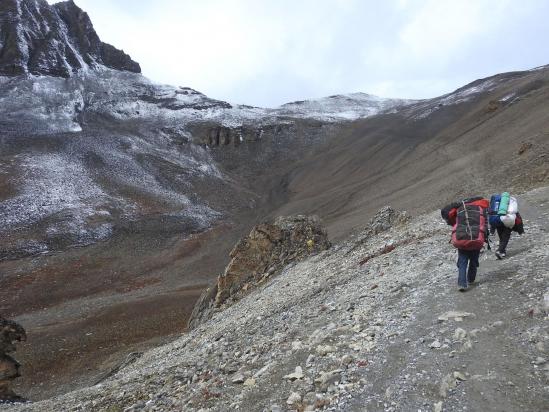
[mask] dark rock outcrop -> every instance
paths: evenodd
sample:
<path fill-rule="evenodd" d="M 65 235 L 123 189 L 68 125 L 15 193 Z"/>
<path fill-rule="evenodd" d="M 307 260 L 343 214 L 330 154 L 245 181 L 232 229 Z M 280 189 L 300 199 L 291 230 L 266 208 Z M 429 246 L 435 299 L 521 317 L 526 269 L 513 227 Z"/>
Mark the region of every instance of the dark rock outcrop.
<path fill-rule="evenodd" d="M 396 211 L 390 206 L 385 206 L 378 211 L 370 220 L 363 233 L 368 236 L 373 236 L 388 230 L 394 226 L 399 226 L 407 223 L 411 220 L 411 216 L 405 211 Z"/>
<path fill-rule="evenodd" d="M 13 321 L 7 320 L 0 316 L 0 403 L 5 402 L 13 402 L 22 401 L 23 399 L 14 393 L 10 386 L 13 380 L 20 376 L 19 370 L 20 364 L 8 354 L 16 351 L 16 343 L 22 341 L 26 341 L 26 333 L 22 326 Z"/>
<path fill-rule="evenodd" d="M 118 70 L 141 73 L 140 66 L 122 51 L 101 41 L 95 31 L 88 15 L 71 0 L 50 5 L 44 0 L 1 0 L 0 5 L 0 75 L 14 76 L 29 73 L 37 75 L 46 75 L 68 77 L 75 71 L 88 67 L 92 69 L 103 66 Z"/>
<path fill-rule="evenodd" d="M 346 252 L 350 253 L 365 242 L 378 234 L 386 231 L 394 227 L 402 226 L 410 222 L 411 216 L 405 211 L 398 211 L 389 206 L 385 206 L 379 210 L 370 220 L 364 229 L 351 237 L 355 242 L 355 246 L 354 246 Z"/>
<path fill-rule="evenodd" d="M 248 236 L 241 239 L 230 253 L 231 260 L 223 274 L 218 277 L 216 284 L 204 292 L 196 305 L 189 322 L 189 328 L 193 328 L 210 317 L 213 311 L 228 301 L 238 299 L 258 284 L 266 280 L 292 262 L 301 260 L 310 255 L 326 250 L 331 246 L 326 231 L 321 225 L 318 217 L 298 215 L 289 217 L 279 217 L 272 223 L 263 223 L 254 227 Z"/>
<path fill-rule="evenodd" d="M 217 305 L 221 305 L 228 299 L 237 295 L 251 283 L 255 283 L 275 273 L 291 262 L 302 259 L 309 255 L 328 249 L 330 245 L 326 232 L 321 225 L 318 217 L 298 215 L 290 217 L 280 217 L 273 223 L 265 223 L 255 226 L 247 237 L 240 240 L 230 253 L 231 260 L 224 272 L 218 279 L 217 286 L 218 290 L 215 300 Z"/>
<path fill-rule="evenodd" d="M 193 143 L 201 145 L 205 145 L 210 147 L 227 146 L 238 146 L 242 143 L 247 142 L 259 141 L 264 131 L 262 126 L 247 126 L 229 127 L 221 125 L 217 123 L 209 122 L 202 122 L 189 125 L 189 129 L 193 137 Z"/>

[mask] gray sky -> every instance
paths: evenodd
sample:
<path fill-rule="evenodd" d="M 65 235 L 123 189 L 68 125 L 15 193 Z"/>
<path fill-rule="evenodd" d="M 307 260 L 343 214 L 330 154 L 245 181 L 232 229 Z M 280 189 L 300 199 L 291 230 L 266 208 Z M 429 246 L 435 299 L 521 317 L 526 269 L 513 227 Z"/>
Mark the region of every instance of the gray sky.
<path fill-rule="evenodd" d="M 451 91 L 475 79 L 506 71 L 526 69 L 549 63 L 549 0 L 386 0 L 106 0 L 75 0 L 78 5 L 88 12 L 101 39 L 123 49 L 141 64 L 144 75 L 157 82 L 192 87 L 212 97 L 232 102 L 271 107 L 290 101 L 358 91 L 389 97 L 416 98 L 434 97 Z"/>

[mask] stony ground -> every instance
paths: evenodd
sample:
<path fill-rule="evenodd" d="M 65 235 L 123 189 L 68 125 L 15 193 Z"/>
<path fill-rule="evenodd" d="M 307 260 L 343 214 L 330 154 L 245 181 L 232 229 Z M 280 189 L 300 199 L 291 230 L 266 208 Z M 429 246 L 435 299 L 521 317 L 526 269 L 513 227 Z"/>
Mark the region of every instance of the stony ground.
<path fill-rule="evenodd" d="M 15 411 L 71 410 L 118 411 L 162 411 L 166 410 L 243 411 L 327 410 L 334 411 L 546 411 L 549 404 L 549 231 L 549 188 L 541 188 L 518 197 L 527 232 L 522 238 L 514 234 L 505 260 L 497 261 L 491 251 L 483 254 L 477 283 L 463 294 L 457 291 L 456 252 L 448 243 L 449 231 L 436 212 L 413 219 L 411 223 L 368 238 L 359 234 L 327 251 L 292 266 L 237 303 L 216 314 L 211 320 L 171 343 L 147 353 L 101 384 L 46 401 L 2 408 Z"/>

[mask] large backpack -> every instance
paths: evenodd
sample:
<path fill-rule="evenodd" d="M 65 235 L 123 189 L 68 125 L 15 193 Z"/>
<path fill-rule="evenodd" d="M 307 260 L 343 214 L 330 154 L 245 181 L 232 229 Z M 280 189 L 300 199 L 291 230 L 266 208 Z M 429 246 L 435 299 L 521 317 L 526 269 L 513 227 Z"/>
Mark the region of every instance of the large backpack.
<path fill-rule="evenodd" d="M 491 196 L 490 201 L 489 214 L 492 215 L 497 215 L 498 213 L 501 200 L 501 194 L 495 194 Z"/>
<path fill-rule="evenodd" d="M 455 223 L 457 209 L 461 206 L 462 202 L 469 203 L 478 201 L 482 201 L 484 198 L 480 196 L 476 196 L 478 197 L 473 197 L 465 199 L 461 201 L 451 203 L 441 209 L 441 216 L 445 221 L 448 225 L 453 226 Z"/>
<path fill-rule="evenodd" d="M 498 213 L 501 216 L 508 214 L 508 209 L 510 201 L 510 194 L 507 192 L 503 192 L 501 195 Z"/>
<path fill-rule="evenodd" d="M 451 243 L 457 248 L 464 250 L 480 250 L 483 246 L 486 240 L 487 216 L 487 211 L 489 204 L 486 199 L 484 199 L 468 203 L 462 201 L 461 205 L 457 210 L 456 221 L 453 227 Z"/>
<path fill-rule="evenodd" d="M 516 198 L 512 196 L 507 192 L 500 194 L 495 194 L 491 196 L 489 210 L 489 225 L 494 228 L 506 226 L 512 228 L 518 211 L 518 202 Z"/>
<path fill-rule="evenodd" d="M 504 225 L 500 218 L 499 211 L 501 199 L 501 194 L 495 194 L 490 197 L 489 216 L 489 223 L 491 227 L 495 228 L 499 227 L 503 227 Z"/>

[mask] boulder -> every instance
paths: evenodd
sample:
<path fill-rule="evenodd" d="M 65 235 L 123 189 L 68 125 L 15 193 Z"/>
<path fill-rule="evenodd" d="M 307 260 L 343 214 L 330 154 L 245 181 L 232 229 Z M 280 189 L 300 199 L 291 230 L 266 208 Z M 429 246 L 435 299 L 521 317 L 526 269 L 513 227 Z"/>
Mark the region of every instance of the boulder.
<path fill-rule="evenodd" d="M 16 343 L 22 341 L 26 341 L 26 333 L 22 326 L 13 321 L 7 320 L 0 316 L 0 403 L 5 402 L 11 402 L 22 401 L 23 399 L 14 393 L 10 387 L 13 380 L 20 376 L 19 370 L 20 364 L 8 354 L 16 351 Z"/>
<path fill-rule="evenodd" d="M 347 253 L 351 252 L 367 241 L 380 233 L 387 231 L 392 228 L 402 226 L 410 222 L 411 216 L 405 211 L 399 211 L 395 210 L 390 206 L 385 206 L 379 210 L 370 220 L 363 230 L 353 236 L 355 244 Z M 383 253 L 380 254 L 389 252 L 394 249 L 395 245 L 389 245 Z M 361 265 L 367 262 L 371 258 L 376 256 L 367 256 L 363 261 L 360 262 Z"/>
<path fill-rule="evenodd" d="M 365 230 L 369 236 L 373 236 L 385 231 L 395 226 L 399 226 L 405 224 L 410 221 L 411 217 L 408 213 L 404 211 L 402 212 L 394 210 L 391 206 L 385 206 L 377 212 L 368 224 Z"/>
<path fill-rule="evenodd" d="M 331 246 L 326 231 L 322 226 L 319 218 L 315 216 L 296 215 L 288 217 L 279 217 L 273 222 L 262 223 L 254 227 L 249 234 L 238 242 L 229 255 L 231 259 L 223 274 L 219 276 L 215 284 L 206 290 L 199 299 L 192 313 L 188 323 L 188 328 L 193 329 L 211 317 L 214 312 L 229 301 L 238 299 L 247 293 L 257 285 L 280 272 L 288 264 L 302 259 L 327 249 Z"/>
<path fill-rule="evenodd" d="M 215 300 L 217 306 L 222 305 L 228 298 L 237 296 L 243 289 L 247 290 L 249 284 L 254 284 L 278 271 L 290 263 L 327 249 L 331 246 L 326 231 L 321 225 L 318 217 L 298 215 L 289 217 L 280 217 L 272 223 L 263 223 L 254 227 L 248 236 L 240 240 L 230 253 L 231 260 L 224 272 L 217 280 L 217 293 Z"/>

